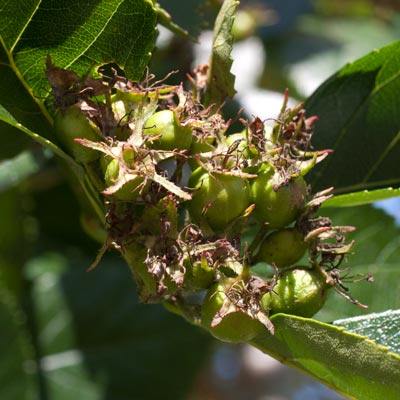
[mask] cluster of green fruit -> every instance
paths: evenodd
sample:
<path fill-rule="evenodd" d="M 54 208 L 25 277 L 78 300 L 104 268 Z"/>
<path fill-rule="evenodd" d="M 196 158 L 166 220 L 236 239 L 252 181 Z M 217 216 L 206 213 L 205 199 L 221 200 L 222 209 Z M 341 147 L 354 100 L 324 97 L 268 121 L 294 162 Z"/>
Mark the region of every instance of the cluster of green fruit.
<path fill-rule="evenodd" d="M 352 245 L 344 245 L 341 227 L 333 227 L 328 219 L 314 215 L 322 201 L 329 196 L 329 190 L 312 196 L 303 176 L 327 155 L 327 151 L 310 151 L 310 142 L 314 118 L 306 118 L 301 105 L 292 109 L 287 109 L 287 94 L 281 113 L 272 127 L 266 127 L 258 117 L 249 122 L 242 120 L 243 131 L 229 135 L 229 125 L 213 107 L 205 108 L 201 103 L 202 88 L 192 79 L 192 90 L 184 90 L 181 86 L 151 85 L 149 79 L 141 83 L 133 83 L 115 74 L 110 79 L 87 77 L 81 78 L 74 72 L 56 67 L 48 60 L 47 73 L 55 100 L 55 131 L 63 148 L 83 166 L 104 202 L 106 247 L 116 247 L 126 259 L 136 280 L 141 299 L 146 302 L 163 302 L 167 308 L 206 328 L 219 339 L 230 341 L 249 340 L 264 329 L 274 332 L 269 316 L 281 312 L 310 317 L 324 304 L 328 287 L 341 288 L 339 264 Z M 262 277 L 255 275 L 253 266 L 262 263 L 266 269 Z M 308 251 L 307 266 L 298 264 Z"/>

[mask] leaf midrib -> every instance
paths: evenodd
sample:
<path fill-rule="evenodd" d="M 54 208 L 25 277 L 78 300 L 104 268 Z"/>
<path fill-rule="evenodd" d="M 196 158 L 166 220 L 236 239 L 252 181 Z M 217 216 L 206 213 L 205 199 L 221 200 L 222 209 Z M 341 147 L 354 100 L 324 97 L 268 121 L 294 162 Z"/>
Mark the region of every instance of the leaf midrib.
<path fill-rule="evenodd" d="M 118 11 L 121 5 L 125 0 L 118 1 L 118 5 L 116 5 L 113 11 L 110 15 L 108 19 L 106 24 L 104 24 L 102 28 L 89 44 L 82 50 L 83 51 L 76 56 L 70 63 L 65 66 L 66 69 L 70 68 L 75 62 L 87 52 L 98 39 L 105 30 L 108 25 Z"/>

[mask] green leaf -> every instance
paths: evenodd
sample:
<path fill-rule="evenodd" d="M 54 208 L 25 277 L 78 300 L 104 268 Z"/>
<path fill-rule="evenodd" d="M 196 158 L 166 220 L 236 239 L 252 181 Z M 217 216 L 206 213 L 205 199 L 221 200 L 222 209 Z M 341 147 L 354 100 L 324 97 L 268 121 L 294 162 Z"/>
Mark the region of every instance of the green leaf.
<path fill-rule="evenodd" d="M 348 331 L 362 336 L 366 336 L 376 343 L 389 348 L 393 352 L 400 354 L 400 310 L 391 310 L 377 314 L 376 313 L 363 316 L 334 321 L 332 325 L 342 327 Z"/>
<path fill-rule="evenodd" d="M 66 257 L 53 253 L 47 253 L 31 261 L 27 270 L 34 283 L 33 297 L 36 305 L 40 343 L 43 355 L 41 364 L 48 389 L 48 399 L 70 399 L 74 396 L 91 399 L 107 398 L 118 399 L 159 399 L 167 396 L 174 399 L 184 398 L 204 360 L 210 339 L 208 335 L 174 315 L 167 312 L 159 305 L 145 305 L 139 303 L 131 274 L 121 257 L 106 257 L 96 269 L 89 273 L 85 271 L 92 260 L 75 249 L 75 255 Z"/>
<path fill-rule="evenodd" d="M 235 93 L 234 85 L 235 77 L 230 71 L 233 61 L 231 57 L 233 38 L 231 31 L 234 19 L 234 14 L 239 2 L 235 0 L 225 0 L 222 5 L 214 25 L 214 32 L 211 59 L 207 77 L 207 85 L 205 97 L 205 104 L 209 105 L 213 104 L 217 106 L 221 105 L 226 97 L 233 97 Z"/>
<path fill-rule="evenodd" d="M 62 7 L 60 3 L 53 3 L 27 0 L 22 8 L 17 2 L 6 2 L 3 6 L 0 15 L 0 110 L 1 120 L 30 134 L 25 128 L 48 139 L 52 137 L 51 127 L 52 121 L 42 101 L 50 94 L 50 86 L 44 73 L 46 57 L 50 54 L 54 63 L 60 67 L 73 69 L 79 74 L 84 74 L 90 69 L 109 62 L 114 62 L 124 68 L 129 78 L 134 79 L 140 78 L 150 58 L 157 34 L 156 28 L 157 14 L 151 0 L 122 0 L 111 2 L 103 0 L 84 4 L 77 0 L 70 1 L 67 7 Z M 11 127 L 0 125 L 0 132 L 13 131 Z M 6 154 L 7 158 L 16 154 Z M 22 128 L 15 125 L 21 124 Z"/>
<path fill-rule="evenodd" d="M 349 397 L 359 400 L 378 400 L 382 399 L 393 400 L 397 399 L 400 392 L 400 357 L 362 336 L 347 332 L 340 328 L 309 319 L 281 314 L 277 314 L 270 319 L 275 326 L 275 336 L 270 335 L 267 331 L 253 339 L 250 343 L 264 352 L 271 355 L 284 363 L 306 372 L 328 386 Z"/>
<path fill-rule="evenodd" d="M 18 73 L 36 96 L 44 96 L 48 87 L 44 74 L 45 59 L 49 53 L 54 63 L 60 67 L 73 69 L 81 75 L 91 67 L 96 67 L 102 64 L 113 62 L 124 68 L 129 78 L 134 79 L 140 78 L 150 58 L 157 34 L 156 28 L 157 16 L 151 0 L 128 0 L 84 2 L 77 0 L 68 1 L 68 8 L 60 3 L 44 2 L 31 0 L 25 2 L 22 8 L 18 2 L 6 2 L 0 17 L 0 32 L 3 46 L 8 55 L 10 67 Z"/>
<path fill-rule="evenodd" d="M 31 0 L 24 3 L 24 7 L 14 2 L 8 2 L 3 6 L 0 15 L 0 111 L 0 120 L 7 124 L 0 124 L 1 139 L 6 142 L 14 141 L 14 136 L 18 129 L 66 160 L 79 179 L 88 197 L 100 218 L 104 217 L 97 195 L 83 169 L 52 142 L 52 120 L 44 105 L 43 99 L 49 95 L 49 86 L 44 73 L 46 56 L 50 54 L 54 63 L 60 67 L 73 69 L 79 74 L 85 73 L 91 68 L 110 62 L 115 62 L 125 69 L 128 77 L 132 79 L 139 79 L 149 61 L 156 37 L 157 13 L 151 0 L 122 0 L 111 2 L 103 0 L 83 4 L 77 0 L 68 3 L 68 7 L 63 7 L 58 3 L 40 2 Z M 4 157 L 16 155 L 16 149 L 11 146 L 11 150 L 6 151 Z M 22 149 L 19 143 L 15 148 Z"/>
<path fill-rule="evenodd" d="M 5 50 L 0 45 L 0 128 L 0 132 L 2 143 L 0 147 L 0 156 L 3 158 L 10 158 L 16 155 L 20 151 L 26 148 L 26 145 L 30 143 L 29 139 L 21 133 L 16 125 L 18 123 L 35 133 L 41 136 L 49 139 L 52 135 L 52 127 L 47 112 L 44 108 L 41 99 L 33 95 L 23 79 L 18 73 L 19 71 L 12 68 Z M 42 72 L 44 78 L 44 66 L 42 66 Z"/>
<path fill-rule="evenodd" d="M 46 56 L 50 54 L 54 63 L 60 67 L 73 69 L 80 74 L 84 74 L 91 68 L 113 61 L 123 67 L 130 78 L 139 79 L 150 58 L 157 34 L 156 28 L 157 16 L 151 0 L 122 0 L 111 2 L 104 0 L 84 4 L 77 0 L 68 3 L 68 7 L 63 7 L 59 4 L 29 0 L 21 7 L 17 2 L 6 2 L 3 6 L 0 15 L 0 120 L 12 126 L 0 124 L 0 132 L 5 142 L 5 135 L 13 139 L 6 142 L 6 147 L 10 147 L 9 142 L 14 142 L 14 138 L 17 134 L 15 128 L 21 130 L 47 147 L 52 147 L 56 154 L 66 157 L 49 142 L 45 143 L 39 137 L 52 138 L 52 120 L 42 101 L 50 94 L 50 86 L 44 73 Z M 11 154 L 7 151 L 3 157 L 12 157 L 17 153 L 11 145 Z"/>
<path fill-rule="evenodd" d="M 398 157 L 400 150 L 400 101 L 398 94 L 400 87 L 400 41 L 399 41 L 371 53 L 364 57 L 346 66 L 329 79 L 307 100 L 305 107 L 309 115 L 317 115 L 319 118 L 313 139 L 314 148 L 328 148 L 334 149 L 334 153 L 310 172 L 310 182 L 315 192 L 330 186 L 335 186 L 337 193 L 349 193 L 357 190 L 383 188 L 400 184 Z"/>
<path fill-rule="evenodd" d="M 20 123 L 0 104 L 0 120 L 23 132 L 29 136 L 34 140 L 46 148 L 51 150 L 65 160 L 73 165 L 77 165 L 75 161 L 64 152 L 57 146 L 53 143 L 47 139 L 32 131 Z"/>
<path fill-rule="evenodd" d="M 52 135 L 51 120 L 42 100 L 50 94 L 50 87 L 44 74 L 46 57 L 49 53 L 57 66 L 74 69 L 80 74 L 86 73 L 89 69 L 112 61 L 123 67 L 130 78 L 139 79 L 148 63 L 155 41 L 157 16 L 151 0 L 122 0 L 111 2 L 104 0 L 84 4 L 77 0 L 68 3 L 68 7 L 62 7 L 59 3 L 55 4 L 29 0 L 21 7 L 17 2 L 6 2 L 3 6 L 0 15 L 0 112 L 1 120 L 29 134 L 28 130 L 40 136 L 50 139 Z M 4 134 L 14 137 L 15 129 L 0 123 L 0 132 L 5 140 Z M 6 152 L 5 157 L 11 157 L 17 153 L 13 148 L 12 153 Z M 8 120 L 11 114 L 13 121 Z"/>
<path fill-rule="evenodd" d="M 365 190 L 363 191 L 340 195 L 335 196 L 325 201 L 322 205 L 322 207 L 345 207 L 356 206 L 373 203 L 379 201 L 391 198 L 400 196 L 400 188 L 395 189 L 391 188 L 387 188 L 385 189 L 380 189 L 371 191 Z"/>
<path fill-rule="evenodd" d="M 398 39 L 399 35 L 395 25 L 386 23 L 376 18 L 323 18 L 319 15 L 313 14 L 307 14 L 297 19 L 295 40 L 285 40 L 283 43 L 279 42 L 279 55 L 269 57 L 274 59 L 274 64 L 280 54 L 284 59 L 280 63 L 287 66 L 284 72 L 302 95 L 307 96 L 322 82 L 338 71 L 347 63 L 362 57 L 373 50 L 378 49 Z"/>

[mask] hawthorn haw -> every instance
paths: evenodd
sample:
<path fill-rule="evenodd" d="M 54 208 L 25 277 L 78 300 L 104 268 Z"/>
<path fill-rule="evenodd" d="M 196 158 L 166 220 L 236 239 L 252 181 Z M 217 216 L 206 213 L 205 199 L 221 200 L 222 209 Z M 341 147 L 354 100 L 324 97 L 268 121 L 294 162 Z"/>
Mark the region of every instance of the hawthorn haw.
<path fill-rule="evenodd" d="M 224 281 L 217 283 L 210 287 L 203 302 L 202 309 L 202 325 L 208 329 L 215 337 L 221 340 L 229 342 L 244 342 L 250 340 L 265 329 L 264 325 L 258 319 L 253 318 L 236 304 L 232 296 L 235 291 L 240 292 L 242 284 L 234 279 L 228 279 Z"/>
<path fill-rule="evenodd" d="M 183 87 L 152 83 L 149 75 L 141 82 L 132 82 L 116 73 L 106 79 L 83 76 L 54 66 L 49 57 L 46 73 L 52 87 L 56 108 L 54 126 L 60 141 L 70 155 L 85 166 L 85 183 L 98 212 L 104 211 L 104 227 L 107 233 L 100 255 L 110 246 L 120 251 L 132 270 L 142 301 L 163 303 L 192 322 L 205 328 L 221 340 L 237 342 L 250 340 L 267 329 L 272 335 L 275 329 L 267 316 L 280 312 L 310 317 L 318 311 L 325 301 L 327 288 L 332 287 L 354 303 L 361 304 L 348 295 L 341 279 L 341 266 L 353 243 L 345 244 L 344 235 L 351 228 L 332 226 L 331 219 L 315 215 L 321 203 L 331 195 L 329 190 L 311 196 L 303 176 L 327 155 L 328 151 L 314 152 L 310 143 L 314 118 L 307 118 L 301 104 L 291 109 L 287 108 L 287 93 L 280 113 L 270 129 L 257 116 L 251 121 L 240 120 L 244 128 L 239 134 L 227 135 L 230 122 L 223 119 L 219 109 L 202 104 L 207 67 L 197 67 L 192 91 L 185 91 Z M 261 261 L 274 266 L 273 274 L 259 277 L 248 264 Z M 307 251 L 310 268 L 294 267 Z"/>
<path fill-rule="evenodd" d="M 319 271 L 315 270 L 299 269 L 294 269 L 283 273 L 274 287 L 273 291 L 264 295 L 261 300 L 262 306 L 270 315 L 278 313 L 283 313 L 296 315 L 304 317 L 311 317 L 319 311 L 325 302 L 328 288 L 330 287 L 326 281 L 326 276 Z"/>
<path fill-rule="evenodd" d="M 216 232 L 221 232 L 236 218 L 240 216 L 249 205 L 250 197 L 249 184 L 245 178 L 227 173 L 214 171 L 209 172 L 200 167 L 192 173 L 187 186 L 193 189 L 192 199 L 188 206 L 190 214 L 194 221 L 200 223 L 204 221 Z"/>
<path fill-rule="evenodd" d="M 142 190 L 145 185 L 143 176 L 137 175 L 134 177 L 130 177 L 130 179 L 125 183 L 116 191 L 112 194 L 114 198 L 119 200 L 126 201 L 131 201 L 135 200 Z M 116 183 L 117 183 L 120 176 L 120 167 L 119 160 L 113 159 L 108 165 L 106 169 L 104 178 L 107 187 L 110 187 Z"/>
<path fill-rule="evenodd" d="M 54 120 L 54 127 L 57 137 L 68 152 L 78 161 L 82 163 L 88 163 L 97 159 L 100 155 L 97 151 L 83 146 L 75 141 L 74 139 L 85 139 L 96 142 L 102 140 L 102 135 L 98 128 L 86 116 L 78 105 L 74 105 L 65 109 L 60 109 L 55 113 Z"/>
<path fill-rule="evenodd" d="M 190 126 L 183 126 L 178 119 L 176 112 L 171 110 L 163 110 L 155 113 L 149 118 L 147 120 L 144 127 L 143 134 L 150 147 L 161 150 L 166 150 L 170 151 L 175 150 L 187 150 L 191 147 L 192 141 L 192 130 Z"/>
<path fill-rule="evenodd" d="M 267 168 L 258 175 L 253 181 L 251 185 L 251 201 L 255 203 L 254 215 L 257 219 L 262 221 L 267 224 L 269 228 L 273 229 L 284 228 L 296 219 L 304 207 L 307 191 L 307 187 L 303 177 L 299 176 L 280 186 L 279 183 L 279 177 L 272 168 Z"/>
<path fill-rule="evenodd" d="M 279 268 L 289 267 L 299 261 L 304 255 L 308 247 L 308 245 L 299 231 L 295 228 L 285 228 L 273 232 L 266 237 L 261 243 L 257 253 L 254 258 L 254 262 L 264 262 L 271 265 L 274 264 Z"/>

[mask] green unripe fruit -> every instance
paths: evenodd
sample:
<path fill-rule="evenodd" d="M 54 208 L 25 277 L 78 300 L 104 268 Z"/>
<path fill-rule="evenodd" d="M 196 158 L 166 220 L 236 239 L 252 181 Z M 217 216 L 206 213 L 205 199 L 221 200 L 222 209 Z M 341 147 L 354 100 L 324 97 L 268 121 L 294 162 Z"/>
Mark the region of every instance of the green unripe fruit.
<path fill-rule="evenodd" d="M 296 269 L 287 272 L 282 275 L 278 281 L 272 292 L 264 295 L 261 300 L 262 307 L 271 314 L 283 313 L 307 317 L 311 317 L 319 311 L 325 302 L 328 286 L 326 282 L 326 277 L 318 271 L 300 269 Z"/>
<path fill-rule="evenodd" d="M 225 142 L 229 149 L 232 145 L 236 144 L 237 146 L 235 150 L 233 151 L 236 152 L 241 153 L 242 157 L 249 159 L 251 159 L 257 156 L 258 154 L 257 150 L 253 146 L 249 146 L 246 136 L 246 132 L 244 129 L 244 131 L 227 136 Z"/>
<path fill-rule="evenodd" d="M 279 268 L 289 267 L 299 261 L 304 255 L 309 245 L 305 242 L 303 237 L 297 229 L 293 228 L 286 228 L 274 232 L 268 235 L 262 242 L 255 258 L 255 262 L 264 262 L 272 265 L 273 263 Z"/>
<path fill-rule="evenodd" d="M 269 228 L 274 229 L 283 228 L 295 220 L 303 208 L 305 202 L 307 191 L 307 187 L 305 181 L 301 176 L 297 177 L 284 186 L 274 191 L 275 177 L 272 170 L 267 170 L 260 173 L 258 177 L 253 182 L 251 186 L 251 198 L 255 205 L 253 216 L 267 224 Z"/>
<path fill-rule="evenodd" d="M 196 222 L 200 222 L 204 219 L 212 229 L 217 232 L 225 229 L 227 225 L 242 214 L 249 205 L 250 197 L 249 186 L 246 180 L 238 176 L 228 175 L 214 172 L 210 174 L 200 167 L 192 173 L 188 183 L 189 187 L 196 189 L 193 193 L 192 199 L 189 203 L 189 212 L 192 218 Z"/>
<path fill-rule="evenodd" d="M 120 188 L 116 192 L 112 193 L 112 196 L 117 199 L 123 201 L 132 201 L 136 199 L 143 187 L 144 182 L 144 178 L 138 174 L 136 177 L 128 181 Z M 119 178 L 119 173 L 120 167 L 118 159 L 112 159 L 108 165 L 105 172 L 105 182 L 107 187 L 114 186 L 112 185 L 116 184 Z"/>
<path fill-rule="evenodd" d="M 191 157 L 188 161 L 191 168 L 193 170 L 198 169 L 199 165 L 196 159 L 196 154 L 208 153 L 216 149 L 213 145 L 214 138 L 210 138 L 209 140 L 206 139 L 202 141 L 195 137 L 194 136 L 190 149 L 189 154 Z"/>
<path fill-rule="evenodd" d="M 136 155 L 135 151 L 131 148 L 127 148 L 129 149 L 124 149 L 124 151 L 122 153 L 123 159 L 125 163 L 129 165 L 133 163 L 135 159 Z"/>
<path fill-rule="evenodd" d="M 215 148 L 212 143 L 213 143 L 214 139 L 210 137 L 210 140 L 206 140 L 208 139 L 202 141 L 197 138 L 193 138 L 193 139 L 190 150 L 190 154 L 208 153 L 209 152 L 213 151 Z"/>
<path fill-rule="evenodd" d="M 237 149 L 239 150 L 243 150 L 246 146 L 246 133 L 244 130 L 243 132 L 235 133 L 225 137 L 225 144 L 226 144 L 228 148 L 234 144 L 236 142 L 238 142 L 238 146 Z"/>
<path fill-rule="evenodd" d="M 142 302 L 158 302 L 160 298 L 159 288 L 160 282 L 159 278 L 150 273 L 145 261 L 146 261 L 148 249 L 144 245 L 140 245 L 134 242 L 123 244 L 122 253 L 135 279 Z M 172 280 L 171 276 L 165 274 L 162 279 L 162 283 L 165 287 L 165 291 L 161 295 L 169 295 L 173 293 L 178 289 L 178 285 Z"/>
<path fill-rule="evenodd" d="M 215 270 L 206 263 L 208 262 L 204 259 L 192 263 L 188 258 L 184 263 L 186 269 L 184 285 L 184 289 L 191 291 L 199 291 L 207 289 L 211 286 L 215 278 Z"/>
<path fill-rule="evenodd" d="M 57 137 L 65 148 L 67 152 L 73 156 L 76 161 L 83 163 L 88 163 L 97 159 L 101 155 L 98 151 L 84 146 L 74 141 L 74 139 L 87 139 L 95 142 L 101 140 L 102 136 L 100 132 L 94 124 L 88 120 L 79 107 L 75 105 L 63 110 L 57 110 L 54 119 L 54 127 Z"/>
<path fill-rule="evenodd" d="M 147 142 L 152 148 L 169 151 L 176 150 L 188 150 L 192 143 L 192 129 L 188 126 L 182 126 L 179 121 L 175 112 L 170 110 L 163 110 L 153 114 L 146 122 L 144 127 L 143 134 L 145 138 L 149 138 L 151 139 Z M 154 139 L 150 138 L 154 135 Z"/>
<path fill-rule="evenodd" d="M 221 322 L 217 326 L 212 326 L 213 318 L 221 309 L 227 297 L 225 291 L 227 288 L 226 284 L 219 283 L 212 286 L 208 291 L 203 303 L 202 310 L 202 325 L 211 332 L 212 335 L 221 340 L 229 342 L 242 342 L 249 341 L 264 330 L 266 328 L 257 320 L 253 319 L 245 313 L 240 311 L 236 311 L 228 314 L 223 317 Z"/>
<path fill-rule="evenodd" d="M 233 168 L 246 160 L 250 165 L 252 160 L 256 160 L 259 154 L 255 146 L 248 143 L 246 131 L 245 130 L 239 133 L 232 134 L 224 138 L 224 141 L 220 144 L 219 149 L 221 153 L 226 154 L 226 159 L 224 156 L 224 161 L 226 168 Z M 251 173 L 257 172 L 258 167 L 254 166 L 244 167 L 242 172 Z"/>
<path fill-rule="evenodd" d="M 141 220 L 143 225 L 143 231 L 149 234 L 157 236 L 163 235 L 171 239 L 177 239 L 179 230 L 178 225 L 178 212 L 176 204 L 170 196 L 166 196 L 158 201 L 158 203 L 153 206 L 148 205 L 142 212 Z M 168 231 L 166 232 L 164 228 L 166 226 L 161 222 L 167 220 L 168 222 Z"/>
<path fill-rule="evenodd" d="M 105 181 L 107 186 L 109 186 L 113 185 L 118 178 L 119 174 L 119 161 L 116 159 L 112 159 L 108 164 L 105 170 Z"/>
<path fill-rule="evenodd" d="M 143 301 L 147 301 L 152 298 L 156 296 L 157 292 L 157 284 L 153 276 L 149 273 L 145 262 L 147 255 L 147 250 L 145 246 L 141 246 L 133 242 L 123 246 L 123 255 L 135 279 L 138 289 L 140 296 Z"/>

